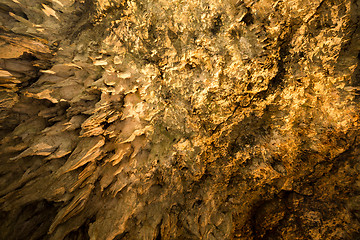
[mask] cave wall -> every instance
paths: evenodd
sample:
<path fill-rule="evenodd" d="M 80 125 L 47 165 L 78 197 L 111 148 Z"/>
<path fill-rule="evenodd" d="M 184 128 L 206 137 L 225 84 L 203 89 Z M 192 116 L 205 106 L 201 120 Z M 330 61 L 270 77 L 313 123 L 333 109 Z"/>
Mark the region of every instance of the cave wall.
<path fill-rule="evenodd" d="M 0 239 L 257 239 L 359 239 L 360 197 L 359 127 L 360 57 L 360 2 L 355 0 L 292 0 L 286 1 L 264 0 L 190 0 L 0 0 Z"/>

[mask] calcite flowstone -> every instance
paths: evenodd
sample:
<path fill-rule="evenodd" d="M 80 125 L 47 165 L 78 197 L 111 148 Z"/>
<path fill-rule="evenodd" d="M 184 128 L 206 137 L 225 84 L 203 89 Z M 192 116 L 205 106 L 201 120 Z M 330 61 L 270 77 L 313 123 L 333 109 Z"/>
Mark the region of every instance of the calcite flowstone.
<path fill-rule="evenodd" d="M 296 0 L 286 1 L 264 0 L 191 0 L 0 0 L 0 239 L 83 239 L 100 240 L 123 239 L 307 239 L 360 239 L 360 142 L 359 136 L 360 50 L 360 3 L 356 0 Z"/>

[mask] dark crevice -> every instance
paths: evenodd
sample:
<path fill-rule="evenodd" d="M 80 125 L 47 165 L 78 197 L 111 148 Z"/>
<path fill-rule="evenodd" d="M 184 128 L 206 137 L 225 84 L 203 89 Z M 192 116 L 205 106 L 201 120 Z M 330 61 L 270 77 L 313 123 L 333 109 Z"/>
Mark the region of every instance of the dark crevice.
<path fill-rule="evenodd" d="M 162 219 L 159 224 L 158 224 L 156 228 L 157 230 L 157 234 L 155 240 L 161 240 L 162 239 L 161 232 Z"/>
<path fill-rule="evenodd" d="M 247 12 L 243 18 L 242 17 L 242 22 L 243 22 L 248 26 L 252 24 L 253 24 L 254 20 L 254 19 L 253 15 L 249 12 L 248 13 Z"/>
<path fill-rule="evenodd" d="M 52 222 L 52 220 L 58 212 L 58 208 L 52 202 L 42 201 L 34 202 L 28 205 L 23 207 L 21 212 L 20 212 L 15 216 L 9 216 L 9 215 L 5 218 L 0 219 L 0 227 L 2 239 L 14 239 L 18 240 L 27 239 L 43 239 L 46 235 L 49 228 Z M 9 220 L 13 220 L 10 222 L 17 224 L 13 225 L 8 225 L 7 222 Z"/>
<path fill-rule="evenodd" d="M 210 30 L 210 32 L 214 35 L 215 35 L 220 32 L 220 30 L 223 24 L 221 18 L 221 14 L 218 15 L 218 17 L 217 15 L 213 21 L 212 26 Z"/>
<path fill-rule="evenodd" d="M 81 227 L 76 230 L 72 231 L 68 234 L 66 236 L 64 239 L 65 240 L 89 240 L 90 238 L 88 234 L 89 225 L 90 224 L 86 223 L 81 226 Z"/>
<path fill-rule="evenodd" d="M 123 240 L 125 238 L 127 238 L 125 237 L 129 234 L 126 230 L 126 232 L 124 232 L 120 234 L 115 237 L 114 236 L 114 240 Z"/>
<path fill-rule="evenodd" d="M 296 22 L 297 20 L 295 19 L 291 21 L 290 20 L 289 26 L 285 27 L 285 33 L 282 38 L 281 36 L 278 43 L 279 49 L 278 53 L 279 55 L 277 63 L 277 67 L 278 69 L 276 75 L 270 80 L 267 91 L 266 89 L 266 92 L 262 98 L 267 97 L 268 94 L 271 94 L 275 92 L 278 88 L 282 88 L 284 83 L 285 67 L 285 62 L 288 55 L 289 57 L 290 41 L 291 43 L 293 33 L 300 27 L 300 24 Z"/>

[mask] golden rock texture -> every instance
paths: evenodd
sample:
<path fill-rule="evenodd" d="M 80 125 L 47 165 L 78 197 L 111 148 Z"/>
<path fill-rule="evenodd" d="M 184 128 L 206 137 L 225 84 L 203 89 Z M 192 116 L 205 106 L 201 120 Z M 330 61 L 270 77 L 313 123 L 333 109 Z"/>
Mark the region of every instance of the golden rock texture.
<path fill-rule="evenodd" d="M 356 0 L 191 0 L 0 0 L 0 239 L 83 239 L 100 240 L 123 239 L 220 239 L 286 239 L 360 239 L 360 142 L 359 138 L 360 48 L 360 2 Z"/>

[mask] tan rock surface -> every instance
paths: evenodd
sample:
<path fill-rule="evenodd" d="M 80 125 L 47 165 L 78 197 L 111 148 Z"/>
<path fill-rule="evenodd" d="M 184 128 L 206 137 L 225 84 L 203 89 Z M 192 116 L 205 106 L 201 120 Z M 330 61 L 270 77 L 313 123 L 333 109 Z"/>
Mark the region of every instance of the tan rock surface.
<path fill-rule="evenodd" d="M 0 0 L 0 239 L 9 239 L 222 239 L 360 239 L 359 123 L 360 59 L 360 3 L 356 0 L 298 0 L 286 1 L 264 0 L 195 0 L 191 1 L 169 0 Z"/>

